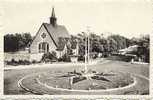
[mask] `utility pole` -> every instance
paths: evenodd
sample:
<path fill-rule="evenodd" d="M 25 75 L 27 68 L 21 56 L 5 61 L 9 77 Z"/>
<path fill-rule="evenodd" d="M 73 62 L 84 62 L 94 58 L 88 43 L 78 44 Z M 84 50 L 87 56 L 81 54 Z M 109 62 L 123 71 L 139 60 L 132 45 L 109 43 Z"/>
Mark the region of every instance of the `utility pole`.
<path fill-rule="evenodd" d="M 87 30 L 87 34 L 85 34 L 85 61 L 84 72 L 87 73 L 87 64 L 89 64 L 90 54 L 90 37 L 89 39 L 90 35 L 90 30 L 89 29 L 90 27 L 88 25 Z"/>
<path fill-rule="evenodd" d="M 87 37 L 85 35 L 85 64 L 84 71 L 86 74 L 87 70 Z"/>
<path fill-rule="evenodd" d="M 90 28 L 91 27 L 87 26 L 87 37 L 88 41 L 87 39 L 88 45 L 88 65 L 90 62 Z"/>

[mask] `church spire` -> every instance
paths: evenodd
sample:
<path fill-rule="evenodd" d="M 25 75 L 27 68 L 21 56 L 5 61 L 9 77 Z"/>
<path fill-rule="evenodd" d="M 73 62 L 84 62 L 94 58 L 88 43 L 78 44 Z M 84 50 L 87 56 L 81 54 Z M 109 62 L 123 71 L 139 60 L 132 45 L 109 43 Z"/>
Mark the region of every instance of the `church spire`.
<path fill-rule="evenodd" d="M 54 7 L 52 7 L 52 13 L 51 17 L 55 17 L 55 14 Z"/>
<path fill-rule="evenodd" d="M 56 19 L 55 14 L 54 7 L 52 7 L 52 13 L 50 19 L 50 25 L 51 23 L 54 27 L 56 24 Z"/>

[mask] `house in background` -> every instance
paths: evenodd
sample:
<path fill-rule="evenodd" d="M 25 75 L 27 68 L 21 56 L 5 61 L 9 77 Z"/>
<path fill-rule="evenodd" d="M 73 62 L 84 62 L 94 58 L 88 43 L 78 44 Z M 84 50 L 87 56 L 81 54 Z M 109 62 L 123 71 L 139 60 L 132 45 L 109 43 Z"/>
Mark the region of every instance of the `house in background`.
<path fill-rule="evenodd" d="M 70 36 L 65 26 L 61 25 L 58 25 L 56 21 L 57 21 L 57 17 L 56 19 L 54 8 L 52 8 L 52 13 L 50 19 L 50 23 L 43 23 L 36 34 L 36 35 L 33 40 L 30 46 L 30 48 L 29 52 L 31 53 L 31 60 L 40 60 L 43 54 L 49 52 L 55 51 L 56 52 L 58 57 L 60 57 L 64 55 L 67 51 L 68 44 L 71 44 L 67 41 L 69 41 Z"/>

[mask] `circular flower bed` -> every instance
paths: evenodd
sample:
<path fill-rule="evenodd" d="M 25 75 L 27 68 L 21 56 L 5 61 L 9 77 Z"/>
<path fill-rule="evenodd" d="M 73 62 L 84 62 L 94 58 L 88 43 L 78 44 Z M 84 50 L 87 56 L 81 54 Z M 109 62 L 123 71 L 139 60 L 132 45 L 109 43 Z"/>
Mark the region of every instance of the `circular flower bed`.
<path fill-rule="evenodd" d="M 53 73 L 45 72 L 43 73 L 39 73 L 28 75 L 19 80 L 18 85 L 24 89 L 25 90 L 35 94 L 79 94 L 93 94 L 93 95 L 97 94 L 101 95 L 102 94 L 134 94 L 139 94 L 139 90 L 137 90 L 137 87 L 141 87 L 142 84 L 146 84 L 143 82 L 148 82 L 148 80 L 140 76 L 135 75 L 126 73 L 117 72 L 97 73 L 92 73 L 82 74 L 74 72 L 70 72 L 66 73 L 59 72 Z M 142 91 L 141 95 L 143 93 Z"/>
<path fill-rule="evenodd" d="M 60 73 L 56 73 L 52 74 L 48 73 L 43 74 L 39 74 L 39 76 L 38 78 L 41 83 L 46 84 L 49 86 L 57 88 L 69 89 L 78 90 L 99 90 L 103 89 L 103 90 L 115 88 L 124 87 L 129 85 L 133 83 L 134 82 L 133 78 L 130 74 L 124 73 L 119 73 L 110 72 L 106 73 L 103 73 L 90 75 L 89 78 L 83 75 L 70 73 L 64 73 L 66 74 Z"/>

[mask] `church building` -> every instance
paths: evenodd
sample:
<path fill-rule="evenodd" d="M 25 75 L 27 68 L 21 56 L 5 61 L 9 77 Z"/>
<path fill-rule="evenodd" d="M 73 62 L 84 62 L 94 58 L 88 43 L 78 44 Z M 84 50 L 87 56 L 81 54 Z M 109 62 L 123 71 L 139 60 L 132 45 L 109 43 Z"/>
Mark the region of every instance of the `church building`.
<path fill-rule="evenodd" d="M 68 40 L 69 40 L 70 36 L 65 26 L 61 25 L 58 25 L 56 21 L 57 21 L 57 17 L 56 19 L 54 8 L 52 8 L 52 13 L 50 19 L 50 23 L 42 23 L 42 24 L 35 36 L 30 46 L 30 53 L 33 54 L 37 55 L 42 54 L 49 52 L 55 51 L 57 55 L 58 58 L 65 54 L 67 51 L 67 45 L 70 44 Z"/>

